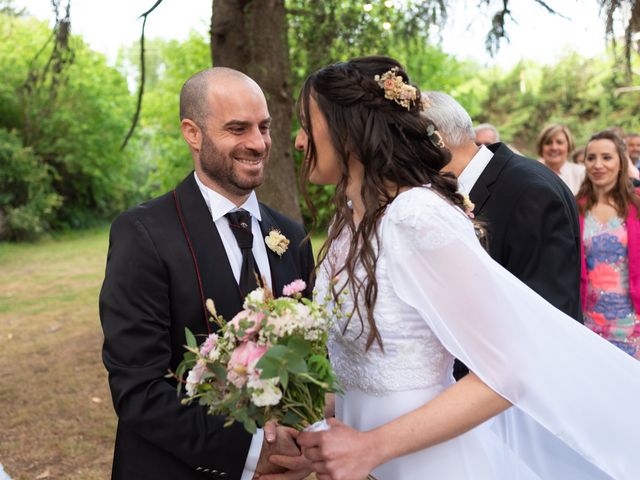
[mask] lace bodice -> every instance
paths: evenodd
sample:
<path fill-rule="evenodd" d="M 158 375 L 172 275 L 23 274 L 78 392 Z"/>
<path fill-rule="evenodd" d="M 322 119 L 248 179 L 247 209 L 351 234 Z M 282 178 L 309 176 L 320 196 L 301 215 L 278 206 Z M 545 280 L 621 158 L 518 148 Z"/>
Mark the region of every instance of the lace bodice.
<path fill-rule="evenodd" d="M 341 305 L 341 309 L 345 316 L 335 320 L 330 331 L 328 347 L 332 364 L 345 390 L 358 389 L 371 394 L 384 394 L 388 392 L 418 389 L 449 383 L 453 359 L 417 311 L 398 297 L 387 271 L 389 262 L 393 262 L 395 245 L 385 244 L 382 228 L 403 228 L 405 234 L 420 236 L 424 244 L 433 248 L 439 247 L 451 240 L 452 236 L 446 230 L 436 229 L 423 230 L 423 215 L 429 215 L 439 221 L 458 222 L 460 227 L 469 232 L 470 224 L 467 218 L 434 193 L 414 189 L 399 196 L 389 208 L 379 228 L 381 242 L 376 271 L 378 294 L 374 312 L 374 318 L 382 340 L 384 350 L 375 342 L 367 352 L 366 343 L 370 329 L 365 317 L 366 308 L 361 300 L 360 304 L 363 321 L 355 313 L 349 322 L 346 315 L 354 309 L 353 292 L 349 291 Z M 332 247 L 321 267 L 317 283 L 319 298 L 325 298 L 328 281 L 343 263 L 349 247 L 350 232 L 343 231 Z M 423 207 L 411 199 L 417 195 L 428 196 L 433 207 L 430 212 L 425 212 Z M 356 273 L 361 279 L 365 274 L 361 267 Z M 342 284 L 347 276 L 343 272 L 338 283 Z"/>

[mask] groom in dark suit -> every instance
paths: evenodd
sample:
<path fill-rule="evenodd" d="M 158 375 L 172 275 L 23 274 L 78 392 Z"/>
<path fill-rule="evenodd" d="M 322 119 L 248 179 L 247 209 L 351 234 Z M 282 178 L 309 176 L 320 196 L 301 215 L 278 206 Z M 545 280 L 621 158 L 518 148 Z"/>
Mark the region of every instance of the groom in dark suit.
<path fill-rule="evenodd" d="M 582 322 L 579 293 L 580 271 L 580 238 L 578 216 L 575 200 L 569 189 L 556 174 L 537 161 L 517 155 L 501 142 L 487 146 L 475 144 L 475 135 L 469 115 L 452 97 L 440 92 L 425 92 L 429 102 L 424 114 L 435 123 L 452 155 L 452 162 L 444 169 L 458 176 L 460 192 L 467 195 L 475 205 L 474 213 L 478 219 L 486 222 L 490 256 L 553 305 L 578 321 Z M 454 373 L 457 379 L 467 372 L 457 364 Z"/>
<path fill-rule="evenodd" d="M 255 285 L 257 271 L 277 296 L 284 285 L 298 278 L 308 280 L 313 264 L 311 248 L 300 225 L 257 201 L 254 189 L 262 183 L 270 149 L 270 118 L 265 98 L 258 84 L 242 73 L 226 68 L 211 68 L 195 75 L 184 84 L 180 98 L 181 130 L 193 156 L 195 169 L 175 190 L 125 212 L 114 221 L 111 230 L 105 280 L 100 295 L 100 313 L 104 336 L 103 355 L 118 421 L 112 478 L 127 480 L 250 479 L 260 477 L 264 479 L 301 479 L 309 474 L 308 463 L 299 453 L 290 429 L 272 427 L 266 436 L 262 430 L 252 437 L 238 424 L 224 428 L 225 417 L 209 416 L 201 405 L 183 406 L 176 394 L 176 383 L 164 377 L 170 369 L 174 372 L 185 351 L 185 326 L 202 339 L 216 327 L 208 322 L 205 299 L 212 298 L 219 314 L 230 320 L 242 307 L 244 294 Z M 276 229 L 290 241 L 285 252 L 270 250 L 263 239 Z M 269 462 L 269 456 L 275 454 L 288 455 L 287 472 L 272 474 L 278 468 Z"/>

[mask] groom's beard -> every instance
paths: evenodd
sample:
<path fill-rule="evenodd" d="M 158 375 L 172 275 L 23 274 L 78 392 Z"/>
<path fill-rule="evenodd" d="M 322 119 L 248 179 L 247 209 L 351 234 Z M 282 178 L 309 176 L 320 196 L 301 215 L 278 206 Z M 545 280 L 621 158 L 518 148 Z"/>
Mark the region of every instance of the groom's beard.
<path fill-rule="evenodd" d="M 214 182 L 226 191 L 237 196 L 244 196 L 249 194 L 263 183 L 265 169 L 269 159 L 270 147 L 266 147 L 264 153 L 257 153 L 239 146 L 227 154 L 217 147 L 207 134 L 204 134 L 199 157 L 202 171 Z M 261 162 L 263 167 L 256 172 L 247 173 L 239 159 Z"/>

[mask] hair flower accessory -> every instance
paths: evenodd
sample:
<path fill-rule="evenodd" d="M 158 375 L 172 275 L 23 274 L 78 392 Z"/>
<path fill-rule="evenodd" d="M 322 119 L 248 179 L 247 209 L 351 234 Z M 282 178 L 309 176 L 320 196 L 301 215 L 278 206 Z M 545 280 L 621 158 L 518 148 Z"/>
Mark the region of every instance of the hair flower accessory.
<path fill-rule="evenodd" d="M 408 110 L 410 109 L 412 102 L 415 102 L 418 96 L 416 87 L 406 84 L 401 76 L 397 75 L 398 67 L 393 67 L 382 75 L 375 75 L 374 79 L 380 87 L 384 89 L 385 94 L 385 98 L 395 102 Z"/>
<path fill-rule="evenodd" d="M 465 213 L 470 219 L 474 219 L 475 215 L 474 216 L 473 210 L 475 209 L 475 205 L 470 199 L 468 195 L 462 195 L 463 197 L 463 205 Z"/>
<path fill-rule="evenodd" d="M 279 230 L 275 228 L 270 231 L 268 236 L 265 237 L 265 242 L 268 248 L 275 253 L 280 256 L 281 256 L 285 253 L 289 246 L 290 240 L 285 237 Z"/>

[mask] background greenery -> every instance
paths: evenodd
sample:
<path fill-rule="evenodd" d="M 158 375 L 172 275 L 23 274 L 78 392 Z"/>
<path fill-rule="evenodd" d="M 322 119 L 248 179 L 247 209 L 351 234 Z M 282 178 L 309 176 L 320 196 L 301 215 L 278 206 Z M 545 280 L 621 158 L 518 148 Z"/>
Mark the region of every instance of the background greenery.
<path fill-rule="evenodd" d="M 125 150 L 119 149 L 134 110 L 135 99 L 129 88 L 137 84 L 139 51 L 137 44 L 122 50 L 115 67 L 109 66 L 102 55 L 89 49 L 80 37 L 70 37 L 71 60 L 60 79 L 50 75 L 34 87 L 26 79 L 45 70 L 52 48 L 51 31 L 47 24 L 25 16 L 0 14 L 0 39 L 21 38 L 19 42 L 0 41 L 0 142 L 0 238 L 14 240 L 33 239 L 46 232 L 87 227 L 112 219 L 114 215 L 130 206 L 172 188 L 191 168 L 191 158 L 178 129 L 178 91 L 188 75 L 210 65 L 210 40 L 194 32 L 184 41 L 152 39 L 147 42 L 147 78 L 139 129 Z M 510 71 L 485 68 L 453 58 L 429 40 L 425 30 L 407 36 L 405 32 L 417 26 L 407 24 L 401 36 L 383 32 L 374 18 L 362 18 L 362 11 L 349 6 L 349 2 L 337 2 L 333 9 L 317 10 L 315 19 L 291 20 L 289 41 L 292 61 L 291 84 L 295 95 L 305 75 L 322 64 L 362 54 L 385 52 L 402 60 L 421 89 L 446 91 L 459 100 L 477 122 L 494 122 L 505 140 L 526 154 L 533 155 L 536 136 L 550 122 L 565 122 L 575 134 L 578 146 L 599 129 L 616 126 L 628 131 L 640 131 L 640 105 L 637 92 L 623 93 L 616 89 L 626 84 L 623 66 L 610 55 L 599 58 L 585 58 L 569 52 L 554 65 L 541 66 L 523 61 Z M 331 187 L 312 187 L 312 196 L 318 207 L 320 228 L 325 227 L 331 215 Z M 320 50 L 312 47 L 331 34 L 313 25 L 329 25 L 334 17 L 340 17 L 345 31 L 332 33 L 334 40 Z M 309 213 L 302 201 L 304 217 L 309 221 Z M 633 54 L 634 67 L 638 65 L 638 54 Z M 350 28 L 362 21 L 364 28 Z"/>
<path fill-rule="evenodd" d="M 211 64 L 210 40 L 195 33 L 184 41 L 147 40 L 146 90 L 139 127 L 125 150 L 120 148 L 134 112 L 139 50 L 136 44 L 122 50 L 116 65 L 111 67 L 102 55 L 89 49 L 80 36 L 70 36 L 68 57 L 57 58 L 66 66 L 55 76 L 55 64 L 49 63 L 54 46 L 51 27 L 37 20 L 0 7 L 0 241 L 0 258 L 0 347 L 4 361 L 0 365 L 0 461 L 14 479 L 107 479 L 111 466 L 115 421 L 100 351 L 102 340 L 96 301 L 103 275 L 108 240 L 106 223 L 122 210 L 173 187 L 191 168 L 192 161 L 178 129 L 178 92 L 186 77 Z M 487 68 L 446 55 L 428 36 L 429 26 L 411 19 L 439 18 L 438 2 L 406 2 L 408 8 L 391 19 L 398 30 L 384 32 L 375 11 L 369 15 L 345 1 L 286 0 L 292 10 L 318 4 L 317 10 L 289 18 L 290 84 L 294 97 L 305 75 L 324 64 L 357 55 L 383 52 L 400 58 L 422 89 L 443 90 L 459 100 L 477 122 L 491 121 L 501 129 L 504 140 L 532 156 L 537 133 L 549 122 L 567 122 L 581 145 L 593 131 L 616 125 L 628 131 L 640 131 L 639 92 L 621 93 L 619 88 L 628 85 L 623 65 L 611 54 L 591 59 L 568 53 L 553 65 L 543 66 L 525 62 L 508 71 Z M 320 233 L 330 217 L 331 187 L 314 187 L 312 194 L 320 212 Z M 433 12 L 416 11 L 423 5 L 435 5 Z M 633 68 L 638 71 L 638 54 L 632 54 Z M 322 238 L 314 238 L 316 251 Z M 297 127 L 293 119 L 292 138 Z"/>

